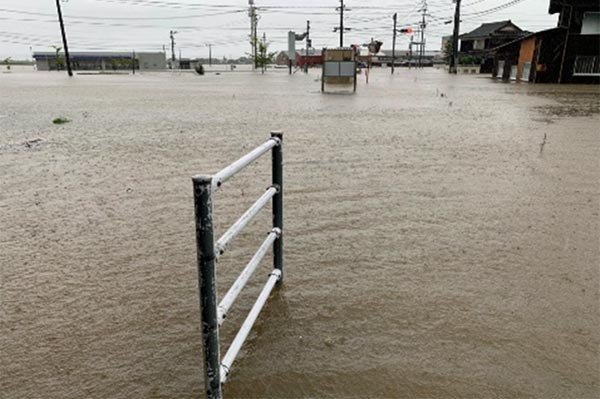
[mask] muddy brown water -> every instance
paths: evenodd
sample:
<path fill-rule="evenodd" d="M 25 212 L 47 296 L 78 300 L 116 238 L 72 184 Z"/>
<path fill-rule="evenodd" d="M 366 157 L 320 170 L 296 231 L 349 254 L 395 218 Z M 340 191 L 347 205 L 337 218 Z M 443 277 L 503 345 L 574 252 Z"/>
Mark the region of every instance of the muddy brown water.
<path fill-rule="evenodd" d="M 400 70 L 392 78 L 387 70 L 375 70 L 367 87 L 362 76 L 356 95 L 321 95 L 317 70 L 307 75 L 271 71 L 263 76 L 240 72 L 200 77 L 189 74 L 141 74 L 134 76 L 79 76 L 70 80 L 58 73 L 16 73 L 0 75 L 0 397 L 8 398 L 198 398 L 203 393 L 191 175 L 215 172 L 264 140 L 271 129 L 285 130 L 285 283 L 271 298 L 233 368 L 225 393 L 228 398 L 597 398 L 600 387 L 599 277 L 600 95 L 597 86 L 501 84 L 484 77 L 450 76 L 439 70 Z M 221 233 L 269 184 L 269 159 L 262 160 L 227 184 L 216 197 L 217 230 Z M 221 296 L 269 230 L 268 211 L 256 220 L 217 266 Z M 225 350 L 265 280 L 271 264 L 265 261 L 221 330 Z M 72 121 L 62 126 L 50 122 L 60 115 Z"/>

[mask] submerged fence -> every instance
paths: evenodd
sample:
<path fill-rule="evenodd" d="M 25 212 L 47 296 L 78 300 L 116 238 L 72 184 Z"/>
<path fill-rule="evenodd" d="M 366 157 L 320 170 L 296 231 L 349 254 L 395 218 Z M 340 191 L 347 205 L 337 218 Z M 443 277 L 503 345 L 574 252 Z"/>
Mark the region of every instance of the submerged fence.
<path fill-rule="evenodd" d="M 283 178 L 282 147 L 283 133 L 272 131 L 270 139 L 246 155 L 212 176 L 193 176 L 199 287 L 203 344 L 206 397 L 210 399 L 222 399 L 222 386 L 226 381 L 233 363 L 276 283 L 283 279 Z M 215 243 L 213 224 L 213 194 L 229 179 L 268 151 L 272 151 L 272 184 L 266 191 Z M 273 227 L 267 237 L 217 306 L 217 297 L 215 262 L 224 253 L 231 242 L 244 228 L 272 199 Z M 219 329 L 235 300 L 248 281 L 272 245 L 274 250 L 274 268 L 259 296 L 222 360 L 220 358 Z"/>

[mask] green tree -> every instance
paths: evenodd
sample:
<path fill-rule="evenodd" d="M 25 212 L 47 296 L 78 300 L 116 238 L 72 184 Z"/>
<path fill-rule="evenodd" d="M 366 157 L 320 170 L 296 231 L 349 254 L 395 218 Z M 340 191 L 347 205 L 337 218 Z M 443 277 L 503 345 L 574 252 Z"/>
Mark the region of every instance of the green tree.
<path fill-rule="evenodd" d="M 268 49 L 269 43 L 265 41 L 257 41 L 257 53 L 256 57 L 250 55 L 251 59 L 256 66 L 261 68 L 261 72 L 264 74 L 268 64 L 273 63 L 273 60 L 276 55 L 276 52 L 269 52 Z"/>
<path fill-rule="evenodd" d="M 448 40 L 445 45 L 444 52 L 443 57 L 444 55 L 444 59 L 447 65 L 450 65 L 451 60 L 453 51 L 453 42 L 452 40 Z"/>
<path fill-rule="evenodd" d="M 52 45 L 51 47 L 55 49 L 55 60 L 57 71 L 60 71 L 64 65 L 64 63 L 61 56 L 60 57 L 60 52 L 62 49 L 62 47 L 57 47 L 59 46 Z"/>
<path fill-rule="evenodd" d="M 4 59 L 2 63 L 7 66 L 6 67 L 7 71 L 10 71 L 11 69 L 11 58 L 13 57 L 8 57 Z"/>

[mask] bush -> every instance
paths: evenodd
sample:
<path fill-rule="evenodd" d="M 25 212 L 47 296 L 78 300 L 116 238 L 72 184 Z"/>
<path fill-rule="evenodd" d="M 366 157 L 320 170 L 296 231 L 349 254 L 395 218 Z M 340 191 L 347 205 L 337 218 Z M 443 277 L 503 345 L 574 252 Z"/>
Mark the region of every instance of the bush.
<path fill-rule="evenodd" d="M 61 117 L 57 117 L 59 118 L 55 118 L 52 122 L 54 124 L 62 124 L 69 123 L 70 121 L 69 119 Z"/>
<path fill-rule="evenodd" d="M 468 56 L 460 57 L 458 63 L 461 65 L 477 65 L 481 64 L 481 59 L 480 57 L 470 56 L 471 55 Z"/>
<path fill-rule="evenodd" d="M 205 71 L 203 65 L 199 64 L 195 67 L 195 71 L 200 75 L 204 75 Z"/>

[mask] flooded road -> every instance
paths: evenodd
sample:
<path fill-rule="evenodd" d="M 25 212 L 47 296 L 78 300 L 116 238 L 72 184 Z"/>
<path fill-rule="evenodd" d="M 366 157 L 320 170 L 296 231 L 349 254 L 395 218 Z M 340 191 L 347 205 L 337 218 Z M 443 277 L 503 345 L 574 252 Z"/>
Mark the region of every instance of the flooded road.
<path fill-rule="evenodd" d="M 356 95 L 320 95 L 317 70 L 307 75 L 271 71 L 263 76 L 243 72 L 200 77 L 190 74 L 141 74 L 134 76 L 79 76 L 71 80 L 54 72 L 0 74 L 0 397 L 10 398 L 198 398 L 203 392 L 191 175 L 215 172 L 266 139 L 270 130 L 284 130 L 286 282 L 271 298 L 233 368 L 224 393 L 230 398 L 596 398 L 600 389 L 599 269 L 600 259 L 600 93 L 597 86 L 557 86 L 496 83 L 486 77 L 450 76 L 438 70 L 401 70 L 392 78 L 387 70 L 374 70 L 367 87 L 362 76 Z M 223 232 L 270 183 L 269 159 L 264 159 L 228 183 L 216 196 L 217 232 Z M 270 213 L 265 211 L 236 242 L 218 265 L 219 293 L 223 295 L 269 230 Z M 233 308 L 221 334 L 226 349 L 266 279 L 271 265 L 266 260 Z M 72 122 L 54 126 L 51 120 L 62 115 Z"/>

